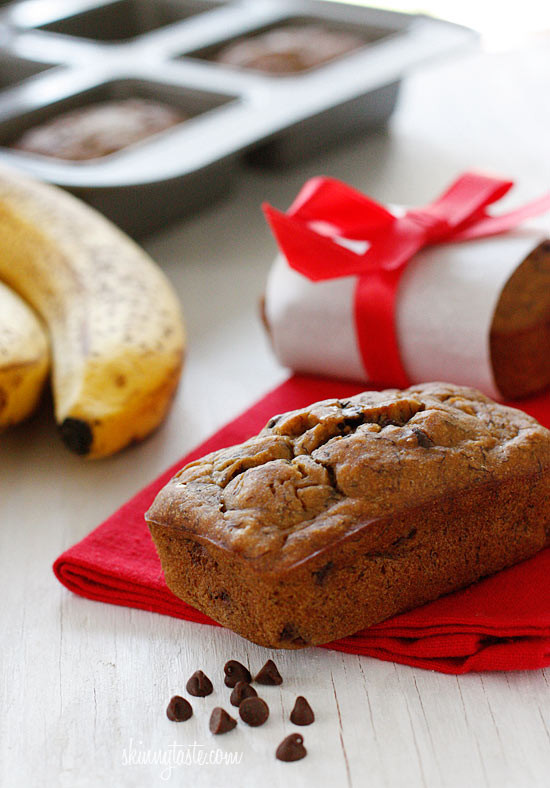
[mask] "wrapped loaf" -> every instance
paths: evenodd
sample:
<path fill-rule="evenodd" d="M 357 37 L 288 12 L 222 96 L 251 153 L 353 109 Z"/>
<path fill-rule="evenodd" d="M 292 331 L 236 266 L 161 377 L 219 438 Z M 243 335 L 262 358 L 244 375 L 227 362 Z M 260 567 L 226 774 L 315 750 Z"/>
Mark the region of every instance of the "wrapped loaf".
<path fill-rule="evenodd" d="M 408 265 L 399 287 L 396 310 L 396 328 L 402 360 L 412 383 L 435 379 L 443 379 L 478 388 L 492 397 L 512 399 L 537 393 L 550 384 L 550 234 L 542 225 L 522 228 L 493 237 L 428 247 L 417 253 Z M 295 371 L 368 381 L 369 377 L 358 348 L 353 302 L 357 278 L 352 276 L 314 282 L 291 268 L 281 253 L 275 261 L 269 274 L 263 305 L 263 316 L 275 353 L 282 364 Z"/>

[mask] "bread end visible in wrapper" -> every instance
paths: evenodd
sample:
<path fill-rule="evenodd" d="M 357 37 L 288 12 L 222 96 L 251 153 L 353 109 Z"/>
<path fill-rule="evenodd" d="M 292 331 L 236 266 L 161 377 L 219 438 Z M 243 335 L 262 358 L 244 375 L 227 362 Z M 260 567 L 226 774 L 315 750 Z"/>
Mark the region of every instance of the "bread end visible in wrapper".
<path fill-rule="evenodd" d="M 396 315 L 397 333 L 402 360 L 412 384 L 430 380 L 448 380 L 480 389 L 492 397 L 516 398 L 534 394 L 550 385 L 550 233 L 541 226 L 525 225 L 520 229 L 492 237 L 458 243 L 440 244 L 423 249 L 410 261 L 399 286 Z M 291 268 L 280 254 L 271 269 L 262 306 L 263 317 L 276 355 L 281 363 L 297 372 L 392 384 L 392 380 L 372 381 L 361 357 L 357 339 L 354 300 L 357 277 L 351 276 L 317 282 L 311 281 Z"/>

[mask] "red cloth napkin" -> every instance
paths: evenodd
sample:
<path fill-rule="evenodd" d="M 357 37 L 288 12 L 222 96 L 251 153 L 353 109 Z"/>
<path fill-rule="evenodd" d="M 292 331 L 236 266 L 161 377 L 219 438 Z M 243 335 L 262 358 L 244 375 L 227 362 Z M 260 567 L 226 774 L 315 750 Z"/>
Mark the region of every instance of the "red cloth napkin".
<path fill-rule="evenodd" d="M 325 646 L 331 649 L 360 654 L 453 674 L 487 670 L 536 669 L 550 664 L 550 549 L 545 549 L 532 558 L 481 581 L 472 586 Z M 311 402 L 329 397 L 348 397 L 362 390 L 364 386 L 322 378 L 294 376 L 278 387 L 176 464 L 125 504 L 87 537 L 61 555 L 54 564 L 54 571 L 59 580 L 72 591 L 90 599 L 148 610 L 196 622 L 215 625 L 211 619 L 174 596 L 166 587 L 157 555 L 143 516 L 157 492 L 182 465 L 213 450 L 240 442 L 257 432 L 273 414 L 305 406 Z M 544 424 L 550 427 L 550 394 L 521 402 L 521 407 Z"/>

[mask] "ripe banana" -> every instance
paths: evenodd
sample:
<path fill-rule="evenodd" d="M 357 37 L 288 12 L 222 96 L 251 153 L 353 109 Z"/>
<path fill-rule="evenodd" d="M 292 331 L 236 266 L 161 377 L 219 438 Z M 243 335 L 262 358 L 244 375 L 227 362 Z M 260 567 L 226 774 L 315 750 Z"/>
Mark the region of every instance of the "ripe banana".
<path fill-rule="evenodd" d="M 31 309 L 10 289 L 0 282 L 0 431 L 23 420 L 33 412 L 40 398 L 49 368 L 49 349 L 47 337 L 39 321 Z"/>
<path fill-rule="evenodd" d="M 52 386 L 56 417 L 63 440 L 74 452 L 93 458 L 109 455 L 132 442 L 142 439 L 158 425 L 165 415 L 177 386 L 183 361 L 185 336 L 178 300 L 166 277 L 141 248 L 98 213 L 67 193 L 2 167 L 0 171 L 0 277 L 34 307 L 49 329 L 52 352 Z"/>

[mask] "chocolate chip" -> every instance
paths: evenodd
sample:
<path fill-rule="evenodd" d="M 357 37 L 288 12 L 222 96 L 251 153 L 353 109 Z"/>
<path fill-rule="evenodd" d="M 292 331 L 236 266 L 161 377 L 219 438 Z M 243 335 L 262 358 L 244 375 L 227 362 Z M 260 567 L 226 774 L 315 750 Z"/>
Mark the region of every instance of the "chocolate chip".
<path fill-rule="evenodd" d="M 312 724 L 315 718 L 313 711 L 306 699 L 302 696 L 298 696 L 293 709 L 290 715 L 290 719 L 294 724 L 303 726 Z"/>
<path fill-rule="evenodd" d="M 279 634 L 279 639 L 283 641 L 292 641 L 299 636 L 297 631 L 292 623 L 287 622 Z"/>
<path fill-rule="evenodd" d="M 208 595 L 211 601 L 219 601 L 223 603 L 231 603 L 231 598 L 229 594 L 226 590 L 222 588 L 215 592 L 209 591 Z M 225 511 L 225 508 L 221 505 L 220 511 Z"/>
<path fill-rule="evenodd" d="M 171 699 L 166 710 L 166 713 L 169 720 L 177 722 L 186 721 L 192 716 L 193 712 L 192 706 L 187 700 L 180 696 L 173 696 Z"/>
<path fill-rule="evenodd" d="M 267 424 L 267 428 L 273 428 L 277 423 L 280 420 L 281 416 L 279 415 L 274 417 L 273 417 L 269 420 Z"/>
<path fill-rule="evenodd" d="M 229 660 L 224 666 L 225 677 L 224 682 L 227 687 L 234 688 L 239 681 L 243 681 L 247 683 L 250 683 L 252 679 L 250 672 L 243 664 L 235 660 Z"/>
<path fill-rule="evenodd" d="M 208 562 L 208 552 L 204 546 L 200 544 L 196 543 L 190 543 L 188 546 L 191 562 L 194 565 L 206 565 Z M 185 540 L 188 544 L 191 540 Z"/>
<path fill-rule="evenodd" d="M 281 742 L 276 751 L 276 758 L 282 761 L 288 762 L 300 760 L 307 755 L 307 751 L 303 744 L 303 737 L 299 734 L 290 734 Z"/>
<path fill-rule="evenodd" d="M 209 728 L 212 734 L 222 734 L 227 732 L 236 727 L 237 721 L 232 717 L 221 707 L 215 707 L 212 712 L 209 723 Z"/>
<path fill-rule="evenodd" d="M 256 727 L 265 723 L 269 715 L 269 708 L 266 702 L 262 699 L 258 697 L 249 697 L 242 701 L 239 707 L 239 713 L 243 721 L 252 727 Z"/>
<path fill-rule="evenodd" d="M 412 431 L 415 435 L 417 439 L 419 446 L 428 449 L 434 446 L 434 442 L 424 431 L 417 427 L 413 427 Z"/>
<path fill-rule="evenodd" d="M 209 678 L 205 675 L 203 671 L 198 670 L 190 677 L 186 685 L 187 692 L 192 695 L 198 697 L 204 697 L 211 694 L 213 691 L 213 686 Z"/>
<path fill-rule="evenodd" d="M 254 680 L 258 683 L 266 685 L 281 685 L 283 680 L 274 662 L 270 658 L 264 665 L 256 676 Z"/>
<path fill-rule="evenodd" d="M 333 568 L 335 564 L 331 561 L 329 561 L 319 569 L 313 572 L 314 582 L 318 585 L 323 585 L 326 577 Z"/>
<path fill-rule="evenodd" d="M 358 409 L 351 409 L 344 418 L 343 422 L 344 426 L 354 428 L 359 426 L 364 423 L 365 418 L 365 414 L 357 408 Z"/>
<path fill-rule="evenodd" d="M 257 691 L 245 681 L 239 681 L 235 686 L 230 696 L 230 701 L 232 705 L 239 706 L 245 698 L 257 697 Z"/>

